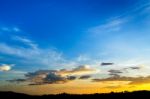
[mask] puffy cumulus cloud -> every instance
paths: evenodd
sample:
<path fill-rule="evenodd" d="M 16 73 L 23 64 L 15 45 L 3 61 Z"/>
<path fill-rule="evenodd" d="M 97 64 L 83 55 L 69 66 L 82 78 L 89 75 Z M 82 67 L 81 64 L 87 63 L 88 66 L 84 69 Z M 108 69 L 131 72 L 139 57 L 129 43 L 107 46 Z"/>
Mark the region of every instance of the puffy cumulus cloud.
<path fill-rule="evenodd" d="M 62 77 L 62 76 L 57 74 L 57 73 L 52 72 L 50 73 L 44 77 L 42 77 L 43 79 L 42 78 L 43 83 L 49 83 L 47 84 L 56 83 L 63 83 L 67 82 L 67 78 L 66 77 Z"/>
<path fill-rule="evenodd" d="M 58 71 L 58 74 L 63 75 L 79 75 L 86 74 L 90 74 L 98 72 L 98 70 L 94 69 L 87 65 L 82 65 L 80 66 L 79 66 L 75 68 L 71 69 L 73 70 L 61 69 L 62 70 Z"/>
<path fill-rule="evenodd" d="M 129 82 L 127 83 L 131 85 L 135 85 L 138 84 L 136 85 L 143 84 L 150 83 L 150 76 L 144 77 L 132 77 L 118 76 L 114 76 L 110 77 L 102 79 L 93 79 L 93 82 L 101 82 L 110 81 L 108 82 L 113 81 L 124 81 Z"/>
<path fill-rule="evenodd" d="M 75 80 L 68 76 L 65 77 L 58 74 L 57 75 L 57 71 L 55 70 L 41 70 L 31 73 L 29 73 L 25 74 L 26 79 L 20 79 L 22 80 L 18 79 L 12 81 L 21 82 L 29 82 L 29 85 L 36 85 L 51 84 L 63 83 L 73 80 Z"/>
<path fill-rule="evenodd" d="M 13 65 L 10 65 L 4 64 L 0 66 L 0 71 L 7 71 L 11 70 L 11 69 Z"/>
<path fill-rule="evenodd" d="M 95 71 L 95 69 L 90 68 L 90 67 L 86 65 L 84 66 L 80 66 L 75 68 L 71 70 L 64 69 L 58 70 L 41 70 L 33 72 L 32 72 L 25 74 L 25 79 L 18 79 L 12 80 L 10 81 L 23 82 L 30 82 L 30 85 L 35 85 L 50 84 L 54 84 L 65 83 L 69 81 L 71 81 L 77 79 L 80 74 L 81 76 L 79 79 L 87 79 L 91 77 L 91 76 L 82 76 L 84 74 L 84 75 L 88 72 L 91 71 Z M 81 71 L 82 73 L 82 74 L 80 73 Z"/>

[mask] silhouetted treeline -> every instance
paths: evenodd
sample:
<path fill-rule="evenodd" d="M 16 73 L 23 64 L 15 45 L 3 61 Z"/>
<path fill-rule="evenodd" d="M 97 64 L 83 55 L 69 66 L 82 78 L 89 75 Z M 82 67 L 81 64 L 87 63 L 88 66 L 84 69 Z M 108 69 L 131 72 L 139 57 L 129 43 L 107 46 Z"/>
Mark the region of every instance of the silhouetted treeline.
<path fill-rule="evenodd" d="M 74 98 L 78 97 L 76 98 L 81 97 L 89 97 L 87 98 L 94 97 L 100 97 L 101 99 L 104 98 L 129 98 L 133 97 L 140 98 L 146 98 L 150 99 L 150 91 L 138 91 L 130 92 L 124 91 L 126 92 L 113 93 L 115 92 L 108 93 L 104 93 L 98 94 L 100 93 L 92 94 L 79 94 L 81 95 L 77 94 L 68 94 L 64 93 L 55 95 L 50 94 L 52 95 L 44 95 L 40 96 L 34 95 L 30 95 L 18 93 L 10 92 L 0 92 L 0 97 L 8 98 L 9 96 L 9 98 L 18 97 L 22 97 L 24 98 L 29 97 L 44 98 L 52 98 L 50 97 L 55 98 L 60 97 L 60 98 L 64 97 L 65 98 L 69 98 L 74 97 Z"/>

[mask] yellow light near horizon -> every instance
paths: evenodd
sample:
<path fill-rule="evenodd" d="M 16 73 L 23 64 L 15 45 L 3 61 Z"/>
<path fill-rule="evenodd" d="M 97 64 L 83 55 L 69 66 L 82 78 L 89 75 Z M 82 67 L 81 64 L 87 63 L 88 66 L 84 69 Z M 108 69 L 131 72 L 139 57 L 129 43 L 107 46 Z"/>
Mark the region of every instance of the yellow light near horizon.
<path fill-rule="evenodd" d="M 145 90 L 149 90 L 150 88 L 150 84 L 134 85 L 130 85 L 129 83 L 131 82 L 127 81 L 112 81 L 92 82 L 89 80 L 76 80 L 63 84 L 52 84 L 36 86 L 23 86 L 19 85 L 13 86 L 10 85 L 9 87 L 3 87 L 3 90 L 8 90 L 12 91 L 25 93 L 30 94 L 38 95 L 49 94 L 56 94 L 63 93 L 78 94 L 85 94 L 102 93 L 117 92 L 128 91 Z"/>
<path fill-rule="evenodd" d="M 144 84 L 140 85 L 137 85 L 137 89 L 140 90 L 150 90 L 150 84 Z"/>

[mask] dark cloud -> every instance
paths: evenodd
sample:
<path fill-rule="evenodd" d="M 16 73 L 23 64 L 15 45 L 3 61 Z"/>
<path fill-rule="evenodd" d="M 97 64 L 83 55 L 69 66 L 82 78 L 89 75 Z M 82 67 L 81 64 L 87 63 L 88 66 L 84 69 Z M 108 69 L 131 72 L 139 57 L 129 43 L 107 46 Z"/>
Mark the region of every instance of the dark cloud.
<path fill-rule="evenodd" d="M 21 82 L 25 82 L 27 80 L 25 79 L 16 79 L 12 80 L 8 80 L 6 81 L 13 82 L 19 82 L 17 83 Z"/>
<path fill-rule="evenodd" d="M 52 72 L 47 75 L 46 76 L 43 80 L 43 82 L 48 84 L 57 83 L 61 83 L 59 82 L 63 83 L 67 81 L 67 78 L 60 76 L 62 75 L 57 75 L 56 73 Z"/>
<path fill-rule="evenodd" d="M 92 77 L 89 75 L 84 75 L 79 78 L 80 79 L 88 79 Z"/>
<path fill-rule="evenodd" d="M 116 70 L 112 69 L 107 72 L 111 73 L 115 73 L 117 74 L 124 73 L 120 70 Z"/>
<path fill-rule="evenodd" d="M 19 82 L 24 82 L 22 81 L 27 82 L 29 82 L 29 85 L 40 85 L 47 84 L 60 83 L 64 83 L 68 81 L 69 79 L 66 78 L 68 77 L 64 77 L 56 73 L 58 72 L 55 70 L 41 70 L 31 73 L 29 73 L 25 74 L 26 79 L 16 79 L 12 81 Z"/>
<path fill-rule="evenodd" d="M 113 73 L 108 74 L 111 76 L 115 76 L 116 77 L 121 75 L 114 73 Z"/>
<path fill-rule="evenodd" d="M 49 74 L 50 73 L 54 73 L 58 71 L 56 70 L 39 70 L 34 72 L 30 72 L 24 75 L 27 77 L 34 77 L 38 75 L 44 75 L 42 76 Z"/>
<path fill-rule="evenodd" d="M 108 71 L 109 73 L 109 75 L 114 76 L 119 76 L 123 73 L 125 72 L 129 72 L 129 70 L 140 70 L 142 68 L 137 66 L 131 66 L 133 67 L 129 67 L 118 70 L 112 69 Z"/>
<path fill-rule="evenodd" d="M 67 76 L 67 79 L 70 80 L 74 80 L 78 77 L 74 76 Z"/>
<path fill-rule="evenodd" d="M 137 70 L 142 69 L 139 67 L 130 67 L 130 69 Z"/>
<path fill-rule="evenodd" d="M 120 70 L 116 70 L 112 69 L 108 71 L 110 76 L 115 76 L 116 77 L 120 76 L 120 74 L 124 73 Z"/>
<path fill-rule="evenodd" d="M 142 68 L 137 66 L 133 66 L 131 67 L 123 68 L 123 70 L 140 70 Z"/>
<path fill-rule="evenodd" d="M 133 79 L 135 80 L 130 83 L 130 84 L 134 85 L 145 84 L 150 84 L 150 76 L 146 76 L 148 77 L 140 77 Z"/>
<path fill-rule="evenodd" d="M 93 79 L 94 82 L 107 81 L 125 81 L 127 80 L 123 77 L 117 76 L 114 76 L 110 77 L 102 79 Z"/>
<path fill-rule="evenodd" d="M 133 85 L 137 84 L 141 84 L 150 83 L 150 76 L 144 77 L 132 77 L 118 76 L 114 76 L 110 77 L 102 79 L 94 79 L 91 81 L 96 82 L 110 81 L 129 81 L 129 84 L 133 84 Z"/>
<path fill-rule="evenodd" d="M 80 66 L 78 67 L 77 67 L 71 70 L 64 69 L 58 70 L 41 70 L 33 72 L 28 72 L 30 73 L 25 74 L 25 79 L 16 79 L 12 81 L 20 82 L 27 81 L 25 82 L 30 82 L 29 86 L 30 85 L 37 85 L 48 84 L 61 83 L 65 83 L 69 81 L 75 80 L 78 77 L 76 76 L 72 76 L 75 75 L 82 73 L 83 76 L 83 74 L 85 75 L 87 71 L 88 72 L 91 72 L 92 71 L 93 73 L 94 69 L 92 69 L 88 66 Z M 82 79 L 86 79 L 90 77 L 88 76 L 84 76 L 82 77 L 80 78 Z"/>
<path fill-rule="evenodd" d="M 41 71 L 38 71 L 34 73 L 30 73 L 26 75 L 27 79 L 27 80 L 31 82 L 31 84 L 36 84 L 34 85 L 38 84 L 36 85 L 47 84 L 51 84 L 58 83 L 56 84 L 61 83 L 65 83 L 73 79 L 70 75 L 69 77 L 63 76 L 57 73 L 59 71 L 51 70 L 42 71 L 44 70 Z"/>
<path fill-rule="evenodd" d="M 43 85 L 43 83 L 29 83 L 31 84 L 27 84 L 32 86 L 35 85 Z"/>
<path fill-rule="evenodd" d="M 103 63 L 105 62 L 101 63 L 101 66 L 113 65 L 115 63 Z"/>

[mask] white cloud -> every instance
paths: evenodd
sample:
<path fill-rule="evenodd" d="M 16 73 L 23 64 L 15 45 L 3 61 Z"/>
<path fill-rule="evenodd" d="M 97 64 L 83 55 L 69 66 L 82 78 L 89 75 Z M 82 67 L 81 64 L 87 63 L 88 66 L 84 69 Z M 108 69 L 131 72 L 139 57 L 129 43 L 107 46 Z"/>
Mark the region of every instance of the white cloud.
<path fill-rule="evenodd" d="M 93 27 L 88 30 L 88 32 L 96 34 L 101 34 L 115 31 L 118 31 L 122 28 L 123 24 L 127 21 L 125 19 L 117 18 L 119 19 L 112 20 L 103 24 L 101 24 L 97 26 Z"/>
<path fill-rule="evenodd" d="M 13 66 L 15 65 L 10 65 L 4 64 L 0 66 L 0 71 L 7 71 L 11 70 L 12 66 Z"/>
<path fill-rule="evenodd" d="M 133 20 L 134 20 L 138 17 L 144 14 L 145 15 L 150 15 L 149 13 L 150 9 L 150 1 L 138 1 L 136 4 L 131 7 L 121 14 L 117 16 L 114 16 L 108 19 L 108 21 L 106 21 L 106 22 L 99 25 L 93 27 L 88 30 L 88 32 L 95 34 L 93 35 L 98 34 L 104 34 L 109 32 L 110 33 L 119 31 L 124 27 L 125 23 L 130 22 Z M 148 20 L 150 19 L 146 20 L 146 23 Z"/>
<path fill-rule="evenodd" d="M 17 27 L 1 27 L 0 30 L 3 32 L 20 32 L 20 29 Z"/>
<path fill-rule="evenodd" d="M 91 59 L 86 55 L 80 55 L 77 57 L 77 61 L 80 62 L 87 61 Z"/>
<path fill-rule="evenodd" d="M 34 49 L 38 48 L 37 47 L 37 44 L 36 44 L 32 41 L 31 40 L 24 37 L 16 36 L 14 37 L 13 38 L 13 39 L 21 42 L 29 46 Z"/>
<path fill-rule="evenodd" d="M 64 69 L 63 69 L 59 71 L 58 70 L 58 74 L 63 75 L 81 75 L 85 74 L 83 75 L 88 74 L 95 74 L 99 72 L 99 70 L 92 68 L 88 65 L 83 65 L 76 67 L 70 70 Z"/>
<path fill-rule="evenodd" d="M 35 48 L 37 49 L 29 48 L 25 48 L 21 46 L 13 46 L 6 44 L 4 44 L 0 43 L 0 53 L 2 53 L 8 55 L 15 56 L 21 58 L 25 58 L 23 59 L 18 60 L 21 61 L 25 61 L 29 63 L 41 65 L 45 66 L 45 65 L 47 66 L 54 65 L 54 66 L 58 64 L 64 60 L 61 53 L 59 53 L 56 51 L 51 49 L 47 49 Z"/>
<path fill-rule="evenodd" d="M 13 31 L 18 32 L 22 31 L 17 27 L 13 27 Z"/>
<path fill-rule="evenodd" d="M 87 64 L 91 65 L 93 61 L 94 63 L 96 62 L 91 60 L 89 56 L 85 55 L 80 55 L 79 57 L 72 59 L 68 59 L 64 58 L 63 54 L 62 53 L 55 50 L 56 49 L 48 48 L 44 48 L 46 49 L 41 48 L 33 41 L 27 38 L 22 37 L 18 36 L 14 36 L 12 40 L 17 40 L 18 42 L 25 43 L 25 44 L 30 46 L 34 45 L 37 47 L 28 47 L 13 45 L 8 44 L 4 43 L 0 43 L 0 53 L 6 54 L 7 55 L 14 56 L 19 58 L 18 62 L 23 62 L 25 66 L 26 63 L 30 65 L 32 64 L 35 65 L 39 65 L 35 67 L 39 68 L 38 66 L 40 66 L 44 69 L 46 69 L 50 67 L 55 67 L 61 69 L 59 68 L 65 67 L 69 69 L 70 67 L 70 70 L 73 66 L 75 69 L 77 65 L 78 66 L 82 64 Z"/>

